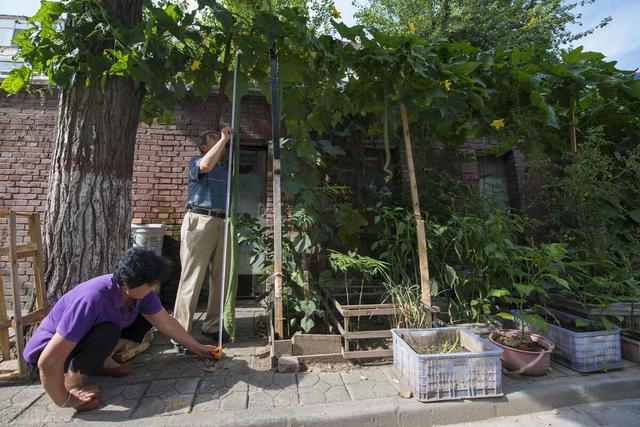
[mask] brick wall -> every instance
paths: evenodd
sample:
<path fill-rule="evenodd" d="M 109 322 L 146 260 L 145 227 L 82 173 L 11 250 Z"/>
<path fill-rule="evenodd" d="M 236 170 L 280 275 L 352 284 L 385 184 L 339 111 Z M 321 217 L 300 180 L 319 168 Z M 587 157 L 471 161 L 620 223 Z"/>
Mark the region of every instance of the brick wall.
<path fill-rule="evenodd" d="M 52 96 L 20 94 L 9 98 L 0 95 L 0 210 L 12 209 L 17 211 L 36 212 L 44 212 L 51 154 L 50 147 L 54 129 L 57 100 Z M 18 270 L 22 301 L 27 301 L 33 289 L 33 275 L 30 261 L 21 261 L 18 265 Z M 4 283 L 3 290 L 8 308 L 12 310 L 13 305 L 10 291 L 10 273 L 5 257 L 0 257 L 0 266 L 1 278 Z M 25 218 L 18 217 L 17 222 L 17 244 L 28 242 L 27 225 Z M 8 220 L 0 218 L 0 246 L 8 245 Z"/>
<path fill-rule="evenodd" d="M 420 190 L 429 186 L 429 180 L 437 179 L 437 175 L 424 173 L 425 168 L 431 168 L 437 171 L 445 171 L 453 177 L 457 177 L 465 183 L 473 188 L 479 189 L 479 170 L 477 157 L 496 145 L 488 139 L 470 139 L 464 143 L 459 152 L 448 149 L 438 141 L 423 144 L 412 141 L 414 162 L 421 209 L 425 210 L 430 202 L 427 193 Z M 536 187 L 531 184 L 527 179 L 525 155 L 520 151 L 515 149 L 505 153 L 506 170 L 509 201 L 510 206 L 519 210 L 526 210 L 526 195 L 536 191 Z M 404 149 L 404 145 L 400 144 L 401 151 L 399 160 L 401 165 L 403 186 L 406 189 L 404 193 L 408 200 L 410 196 Z"/>
<path fill-rule="evenodd" d="M 172 263 L 172 277 L 162 291 L 163 301 L 170 303 L 175 294 L 179 272 L 179 230 L 185 210 L 187 183 L 186 168 L 190 158 L 197 152 L 193 142 L 200 132 L 218 127 L 212 122 L 217 100 L 215 95 L 206 101 L 195 98 L 188 98 L 176 108 L 171 124 L 139 125 L 134 166 L 132 201 L 132 223 L 164 223 L 167 228 L 163 253 Z M 47 185 L 58 95 L 49 93 L 42 95 L 35 93 L 7 97 L 0 94 L 0 209 L 43 212 L 46 203 Z M 448 171 L 474 187 L 478 182 L 478 167 L 475 154 L 486 150 L 492 144 L 485 140 L 473 140 L 464 145 L 461 155 L 452 153 L 439 143 L 424 144 L 413 140 L 415 166 L 422 207 L 426 207 L 429 202 L 421 191 L 425 183 L 424 167 L 428 166 Z M 264 145 L 271 136 L 271 125 L 269 108 L 264 98 L 257 94 L 249 94 L 243 98 L 241 109 L 241 139 L 243 145 Z M 521 207 L 525 192 L 524 157 L 518 150 L 507 154 L 507 170 L 510 188 L 510 202 L 515 207 Z M 398 150 L 394 150 L 394 160 L 400 164 L 400 176 L 403 193 L 409 198 L 405 158 L 401 141 L 396 141 Z M 21 262 L 19 268 L 23 297 L 33 288 L 33 279 L 29 262 Z M 267 223 L 272 224 L 272 172 L 270 161 L 267 173 Z M 0 267 L 6 295 L 10 281 L 5 258 L 0 258 Z M 0 245 L 6 245 L 8 237 L 6 223 L 0 220 Z M 223 126 L 230 118 L 230 105 L 225 101 L 221 116 Z M 20 222 L 18 229 L 18 243 L 26 240 L 26 224 Z"/>
<path fill-rule="evenodd" d="M 163 300 L 170 301 L 175 292 L 179 275 L 179 250 L 177 240 L 186 202 L 187 179 L 186 168 L 191 157 L 196 154 L 195 137 L 203 131 L 218 128 L 212 120 L 218 98 L 214 95 L 207 102 L 196 98 L 188 98 L 176 108 L 171 124 L 139 125 L 134 164 L 132 199 L 132 222 L 141 224 L 152 223 L 164 223 L 167 229 L 164 254 L 171 260 L 173 273 L 168 285 L 162 291 Z M 57 105 L 57 94 L 22 94 L 10 97 L 0 95 L 0 209 L 43 213 L 46 204 L 47 184 Z M 243 98 L 241 106 L 241 142 L 248 145 L 265 144 L 272 134 L 269 108 L 264 98 L 256 94 L 249 94 Z M 33 286 L 33 277 L 30 262 L 19 262 L 19 281 L 24 302 Z M 10 281 L 6 258 L 1 257 L 0 265 L 8 309 L 13 310 L 9 291 Z M 0 245 L 8 245 L 8 230 L 6 221 L 0 220 Z M 17 243 L 27 241 L 26 223 L 19 221 Z M 222 125 L 226 125 L 230 119 L 230 103 L 224 102 L 221 114 Z"/>

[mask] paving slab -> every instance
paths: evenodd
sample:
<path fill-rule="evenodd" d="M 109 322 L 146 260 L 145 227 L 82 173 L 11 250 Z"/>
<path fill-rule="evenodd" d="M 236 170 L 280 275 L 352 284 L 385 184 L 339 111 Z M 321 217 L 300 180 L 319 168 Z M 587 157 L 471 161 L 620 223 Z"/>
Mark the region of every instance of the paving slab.
<path fill-rule="evenodd" d="M 273 371 L 269 372 L 259 372 L 250 374 L 248 378 L 249 386 L 248 409 L 282 408 L 295 407 L 299 405 L 299 400 L 297 388 L 296 374 L 290 373 L 279 373 Z"/>
<path fill-rule="evenodd" d="M 60 408 L 54 404 L 47 394 L 44 394 L 15 418 L 11 423 L 18 425 L 51 424 L 67 423 L 71 422 L 76 412 L 73 408 Z"/>
<path fill-rule="evenodd" d="M 133 384 L 117 386 L 113 386 L 101 388 L 101 392 L 103 399 L 103 405 L 97 410 L 75 414 L 73 419 L 87 421 L 122 421 L 131 417 L 134 411 L 140 404 L 144 395 L 150 386 L 150 383 Z"/>
<path fill-rule="evenodd" d="M 201 378 L 177 378 L 175 379 L 165 379 L 153 381 L 144 396 L 138 408 L 134 411 L 133 416 L 137 418 L 159 416 L 186 414 L 190 412 L 198 385 Z"/>
<path fill-rule="evenodd" d="M 505 417 L 500 417 L 487 420 L 466 423 L 446 424 L 450 427 L 508 427 L 516 425 L 520 427 L 599 427 L 603 426 L 614 427 L 630 427 L 638 425 L 640 418 L 640 399 L 628 399 L 602 403 L 579 405 L 537 413 Z"/>
<path fill-rule="evenodd" d="M 325 403 L 341 402 L 350 400 L 350 396 L 340 374 L 338 373 L 302 373 L 297 375 L 298 387 L 298 392 L 301 405 L 311 405 Z"/>
<path fill-rule="evenodd" d="M 398 392 L 385 374 L 382 368 L 378 367 L 352 371 L 348 372 L 343 372 L 340 374 L 352 399 L 355 400 L 372 399 L 376 398 L 397 396 Z"/>
<path fill-rule="evenodd" d="M 224 373 L 222 374 L 213 374 L 203 378 L 200 384 L 196 400 L 193 409 L 193 413 L 217 413 L 221 411 L 235 411 L 247 409 L 249 387 L 248 382 L 248 375 L 241 375 Z"/>
<path fill-rule="evenodd" d="M 4 384 L 0 385 L 0 425 L 4 425 L 16 417 L 44 395 L 44 391 L 40 385 L 36 385 L 32 383 L 27 383 L 17 382 Z"/>

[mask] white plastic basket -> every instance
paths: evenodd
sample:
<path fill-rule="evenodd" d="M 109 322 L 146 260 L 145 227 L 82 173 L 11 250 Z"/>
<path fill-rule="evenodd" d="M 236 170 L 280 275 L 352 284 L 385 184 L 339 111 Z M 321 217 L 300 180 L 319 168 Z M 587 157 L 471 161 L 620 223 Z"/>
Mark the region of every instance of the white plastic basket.
<path fill-rule="evenodd" d="M 525 326 L 529 330 L 544 335 L 556 344 L 555 350 L 552 354 L 552 359 L 579 372 L 586 373 L 621 368 L 622 364 L 620 330 L 616 329 L 584 332 L 572 331 L 552 323 L 547 323 L 548 327 L 547 332 L 534 330 L 530 325 Z M 586 322 L 590 320 L 557 310 L 549 309 L 550 313 L 558 317 L 566 318 L 570 321 L 581 320 Z M 517 312 L 513 312 L 517 323 L 520 322 Z"/>
<path fill-rule="evenodd" d="M 162 254 L 164 234 L 164 224 L 132 224 L 131 227 L 133 243 L 134 247 L 146 248 L 154 251 L 156 255 L 161 256 Z"/>
<path fill-rule="evenodd" d="M 486 339 L 482 338 L 465 328 L 448 327 L 444 328 L 420 329 L 392 329 L 394 367 L 407 382 L 417 399 L 424 402 L 502 396 L 502 371 L 500 359 L 503 350 Z M 456 333 L 459 337 L 459 343 L 470 351 L 447 354 L 417 354 L 403 338 L 409 332 L 415 337 L 426 337 L 447 334 L 449 343 L 456 341 Z"/>

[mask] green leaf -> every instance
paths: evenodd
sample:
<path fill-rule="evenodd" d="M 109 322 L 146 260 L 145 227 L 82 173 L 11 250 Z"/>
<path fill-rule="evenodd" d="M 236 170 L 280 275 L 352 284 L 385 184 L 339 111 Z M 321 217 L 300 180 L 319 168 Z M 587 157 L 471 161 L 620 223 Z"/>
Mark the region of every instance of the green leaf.
<path fill-rule="evenodd" d="M 26 65 L 24 65 L 18 68 L 14 68 L 6 78 L 2 82 L 0 88 L 7 92 L 9 94 L 15 94 L 19 92 L 25 88 L 28 84 L 30 79 L 31 71 Z"/>
<path fill-rule="evenodd" d="M 563 287 L 568 290 L 571 290 L 571 286 L 570 285 L 566 280 L 555 275 L 550 274 L 546 276 L 550 278 L 554 281 Z"/>
<path fill-rule="evenodd" d="M 519 316 L 520 316 L 523 322 L 532 326 L 534 330 L 544 332 L 549 328 L 544 318 L 539 315 L 535 314 L 530 314 L 523 312 L 519 312 Z"/>
<path fill-rule="evenodd" d="M 234 19 L 230 11 L 222 6 L 215 1 L 213 7 L 213 12 L 215 17 L 225 31 L 225 32 L 229 32 L 232 28 L 234 24 Z"/>
<path fill-rule="evenodd" d="M 332 19 L 331 22 L 332 26 L 334 27 L 341 37 L 355 42 L 357 38 L 366 39 L 363 26 L 358 25 L 350 27 L 340 22 L 338 22 Z"/>
<path fill-rule="evenodd" d="M 497 250 L 497 244 L 492 242 L 484 247 L 484 251 L 486 255 L 489 255 L 493 253 Z"/>
<path fill-rule="evenodd" d="M 312 329 L 314 325 L 314 321 L 309 317 L 305 316 L 301 321 L 300 327 L 307 333 Z"/>
<path fill-rule="evenodd" d="M 525 297 L 535 290 L 535 286 L 519 283 L 514 283 L 514 287 L 515 287 L 519 294 Z"/>
<path fill-rule="evenodd" d="M 480 64 L 479 62 L 475 62 L 469 61 L 467 62 L 455 64 L 452 66 L 452 70 L 456 75 L 461 76 L 465 76 L 469 74 L 475 70 Z"/>
<path fill-rule="evenodd" d="M 619 328 L 619 327 L 608 319 L 606 317 L 602 316 L 601 318 L 600 316 L 600 321 L 604 327 L 608 330 L 620 329 Z"/>
<path fill-rule="evenodd" d="M 635 222 L 640 223 L 640 209 L 639 209 L 637 210 L 636 210 L 629 212 L 629 215 Z"/>
<path fill-rule="evenodd" d="M 338 156 L 345 156 L 345 152 L 343 148 L 339 146 L 333 144 L 329 141 L 325 140 L 317 140 L 316 142 L 322 150 L 327 154 L 333 157 Z"/>
<path fill-rule="evenodd" d="M 301 287 L 305 286 L 304 285 L 304 280 L 302 275 L 299 271 L 295 270 L 291 275 L 291 280 L 296 284 Z"/>
<path fill-rule="evenodd" d="M 316 306 L 314 302 L 311 300 L 302 300 L 304 301 L 300 301 L 299 305 L 303 312 L 309 316 L 316 312 Z"/>
<path fill-rule="evenodd" d="M 299 253 L 301 253 L 308 249 L 312 244 L 310 237 L 306 234 L 300 234 L 294 239 L 293 246 L 294 244 L 294 249 Z"/>
<path fill-rule="evenodd" d="M 505 319 L 513 321 L 515 318 L 513 314 L 506 312 L 501 312 L 496 314 L 498 316 Z"/>
<path fill-rule="evenodd" d="M 272 39 L 277 39 L 285 35 L 285 31 L 281 23 L 277 17 L 273 15 L 261 12 L 255 17 L 255 26 L 256 30 L 263 34 L 267 39 L 274 38 Z"/>
<path fill-rule="evenodd" d="M 309 140 L 305 140 L 297 141 L 296 148 L 296 154 L 302 159 L 308 163 L 312 165 L 316 165 L 319 159 L 319 155 L 313 143 Z"/>
<path fill-rule="evenodd" d="M 488 292 L 487 296 L 490 297 L 501 297 L 506 296 L 510 294 L 508 290 L 506 289 L 501 289 L 503 288 L 499 289 L 493 289 Z"/>
<path fill-rule="evenodd" d="M 445 264 L 445 279 L 447 283 L 450 287 L 453 287 L 456 282 L 457 282 L 458 278 L 457 274 L 454 268 L 447 264 L 446 266 Z"/>

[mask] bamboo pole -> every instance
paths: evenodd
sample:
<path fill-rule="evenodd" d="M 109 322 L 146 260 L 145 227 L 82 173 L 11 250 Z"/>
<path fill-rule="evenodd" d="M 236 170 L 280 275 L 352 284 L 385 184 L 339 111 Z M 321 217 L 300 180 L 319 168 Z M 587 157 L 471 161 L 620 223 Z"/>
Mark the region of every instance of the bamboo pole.
<path fill-rule="evenodd" d="M 421 283 L 421 287 L 422 301 L 427 307 L 431 307 L 431 298 L 428 263 L 427 250 L 424 221 L 421 214 L 419 203 L 412 150 L 407 112 L 405 106 L 402 102 L 400 106 L 403 134 L 410 187 L 413 212 L 416 222 L 416 230 L 417 236 Z"/>

